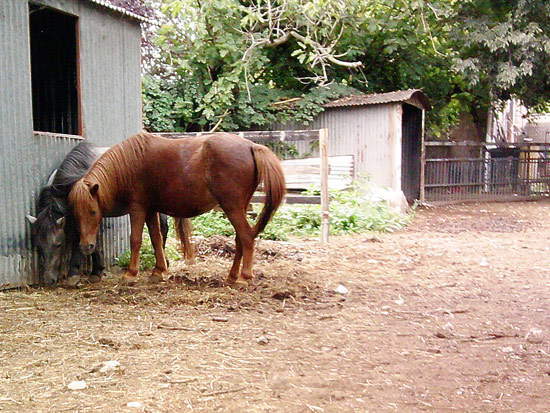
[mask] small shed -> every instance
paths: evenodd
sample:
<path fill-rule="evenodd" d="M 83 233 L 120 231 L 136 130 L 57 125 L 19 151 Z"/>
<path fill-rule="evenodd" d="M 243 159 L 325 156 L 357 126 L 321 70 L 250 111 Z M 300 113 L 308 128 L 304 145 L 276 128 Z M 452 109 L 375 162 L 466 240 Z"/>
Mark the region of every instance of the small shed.
<path fill-rule="evenodd" d="M 324 105 L 325 110 L 315 118 L 308 128 L 317 129 L 328 128 L 329 156 L 354 155 L 355 169 L 356 174 L 368 176 L 371 182 L 403 192 L 409 202 L 419 199 L 421 184 L 421 156 L 424 127 L 425 111 L 429 109 L 428 97 L 419 89 L 412 89 L 385 93 L 352 95 L 335 100 Z M 276 125 L 281 129 L 298 129 L 300 125 Z"/>
<path fill-rule="evenodd" d="M 84 138 L 99 146 L 110 146 L 141 130 L 142 126 L 141 103 L 141 17 L 115 6 L 104 0 L 1 0 L 0 5 L 0 195 L 2 206 L 0 210 L 0 288 L 36 283 L 36 259 L 30 246 L 30 230 L 24 214 L 34 213 L 35 200 L 48 175 L 61 161 L 69 151 Z M 128 247 L 127 227 L 120 231 L 108 230 L 105 239 L 105 256 L 109 260 Z M 106 227 L 127 226 L 126 221 L 118 219 L 106 222 Z"/>

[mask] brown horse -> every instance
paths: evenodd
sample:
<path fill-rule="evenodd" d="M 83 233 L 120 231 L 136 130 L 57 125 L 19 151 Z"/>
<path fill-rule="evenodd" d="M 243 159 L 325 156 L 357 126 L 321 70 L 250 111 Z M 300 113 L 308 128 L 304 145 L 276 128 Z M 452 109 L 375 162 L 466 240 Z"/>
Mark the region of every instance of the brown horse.
<path fill-rule="evenodd" d="M 102 216 L 120 216 L 129 213 L 131 225 L 131 258 L 129 267 L 124 275 L 124 280 L 135 280 L 138 273 L 139 257 L 144 221 L 148 227 L 155 252 L 156 266 L 151 275 L 151 281 L 159 282 L 167 269 L 159 227 L 158 212 L 185 219 L 205 213 L 217 205 L 223 209 L 236 231 L 236 252 L 227 283 L 239 282 L 245 284 L 252 278 L 254 239 L 265 227 L 284 198 L 285 190 L 284 177 L 279 159 L 267 148 L 233 134 L 219 133 L 197 137 L 173 140 L 146 133 L 140 133 L 114 146 L 99 158 L 84 177 L 74 185 L 69 195 L 69 203 L 73 210 L 80 231 L 80 247 L 83 253 L 90 254 L 95 248 L 97 232 Z M 251 227 L 246 220 L 246 209 L 255 190 L 262 181 L 266 196 L 264 207 L 255 226 Z M 179 220 L 178 234 L 184 233 L 186 220 Z"/>

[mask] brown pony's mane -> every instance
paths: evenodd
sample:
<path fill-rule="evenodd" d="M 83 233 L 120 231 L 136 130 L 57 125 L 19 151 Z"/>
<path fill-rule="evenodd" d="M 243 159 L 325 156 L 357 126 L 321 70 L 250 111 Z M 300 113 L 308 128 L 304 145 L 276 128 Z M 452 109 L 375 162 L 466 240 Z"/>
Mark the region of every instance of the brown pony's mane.
<path fill-rule="evenodd" d="M 126 140 L 114 146 L 107 151 L 98 159 L 94 163 L 85 176 L 75 183 L 69 195 L 69 200 L 71 204 L 78 205 L 82 202 L 85 203 L 92 200 L 92 196 L 89 189 L 95 184 L 99 185 L 98 195 L 100 206 L 102 210 L 108 209 L 119 191 L 131 188 L 134 182 L 138 177 L 138 172 L 141 167 L 144 160 L 147 149 L 151 143 L 150 139 L 156 135 L 143 132 L 133 136 Z"/>

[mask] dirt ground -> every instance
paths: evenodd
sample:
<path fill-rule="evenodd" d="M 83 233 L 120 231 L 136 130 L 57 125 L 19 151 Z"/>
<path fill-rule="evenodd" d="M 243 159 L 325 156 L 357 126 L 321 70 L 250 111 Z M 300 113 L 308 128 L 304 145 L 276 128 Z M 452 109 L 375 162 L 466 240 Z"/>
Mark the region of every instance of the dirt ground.
<path fill-rule="evenodd" d="M 229 249 L 222 238 L 200 242 L 201 260 L 190 270 L 180 263 L 172 266 L 172 279 L 160 285 L 149 285 L 144 276 L 135 287 L 121 286 L 114 274 L 100 283 L 76 289 L 30 289 L 0 293 L 0 411 L 15 412 L 187 412 L 380 412 L 391 411 L 546 412 L 550 410 L 550 202 L 464 205 L 418 210 L 410 227 L 398 233 L 335 237 L 327 248 L 312 240 L 278 243 L 262 241 L 257 250 L 257 277 L 248 291 L 237 291 L 222 285 L 230 264 Z"/>

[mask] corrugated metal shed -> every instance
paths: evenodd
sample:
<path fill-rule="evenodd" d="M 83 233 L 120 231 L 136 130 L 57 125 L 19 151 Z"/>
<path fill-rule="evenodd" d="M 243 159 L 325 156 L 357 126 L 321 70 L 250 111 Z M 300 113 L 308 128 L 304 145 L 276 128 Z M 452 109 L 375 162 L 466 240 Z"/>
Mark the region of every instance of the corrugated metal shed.
<path fill-rule="evenodd" d="M 30 243 L 30 230 L 24 214 L 34 213 L 36 197 L 47 176 L 82 138 L 88 139 L 99 146 L 110 146 L 141 130 L 142 123 L 141 112 L 140 42 L 141 32 L 138 19 L 102 4 L 99 8 L 94 0 L 36 0 L 31 3 L 49 7 L 77 18 L 79 105 L 83 136 L 69 136 L 53 133 L 33 133 L 33 114 L 29 25 L 29 2 L 25 0 L 1 0 L 0 6 L 0 197 L 2 204 L 0 211 L 0 288 L 37 282 L 35 274 L 35 260 Z M 111 228 L 105 236 L 106 259 L 111 260 L 128 246 L 128 227 L 127 218 L 106 221 L 105 225 Z"/>
<path fill-rule="evenodd" d="M 360 176 L 366 176 L 371 182 L 397 190 L 403 190 L 409 200 L 418 198 L 419 182 L 421 178 L 420 163 L 420 150 L 423 137 L 423 127 L 424 111 L 429 108 L 429 100 L 419 88 L 388 93 L 355 95 L 341 98 L 324 105 L 325 110 L 306 126 L 292 122 L 272 125 L 273 130 L 319 129 L 328 128 L 328 136 L 329 155 L 354 155 L 356 172 Z M 309 147 L 299 147 L 300 154 L 310 152 Z"/>

